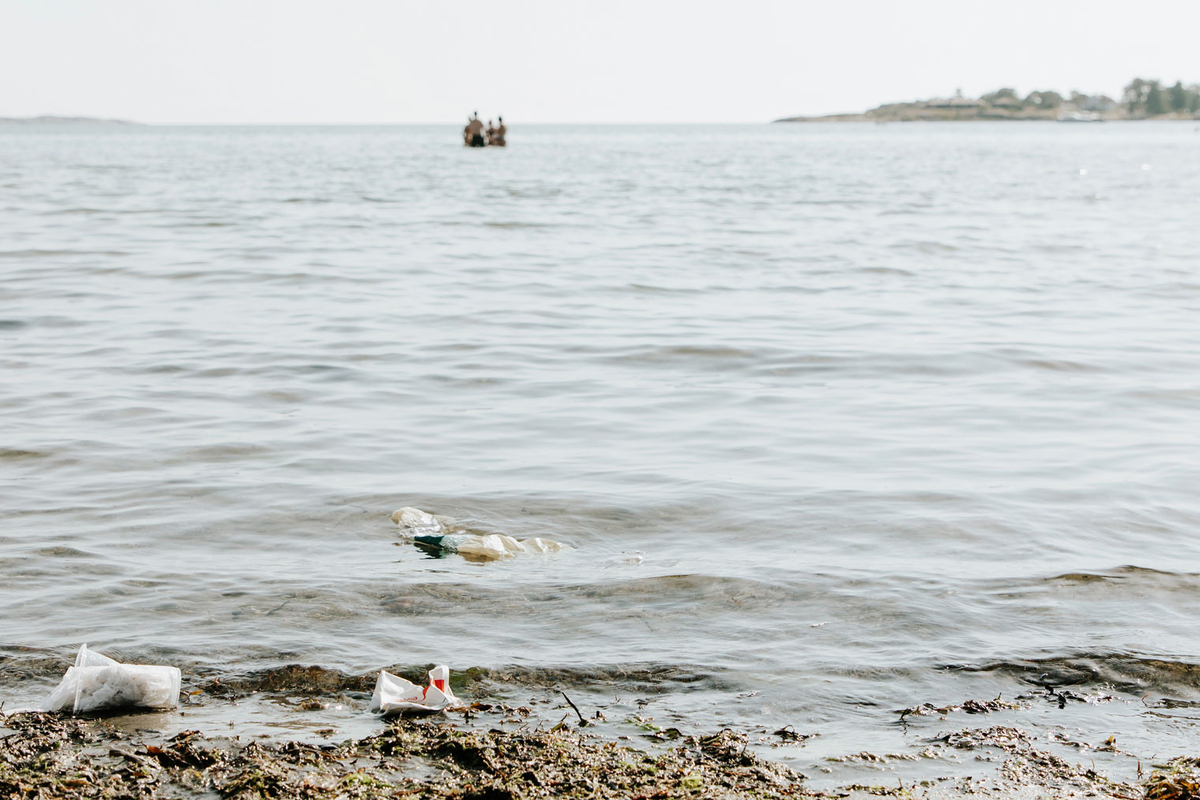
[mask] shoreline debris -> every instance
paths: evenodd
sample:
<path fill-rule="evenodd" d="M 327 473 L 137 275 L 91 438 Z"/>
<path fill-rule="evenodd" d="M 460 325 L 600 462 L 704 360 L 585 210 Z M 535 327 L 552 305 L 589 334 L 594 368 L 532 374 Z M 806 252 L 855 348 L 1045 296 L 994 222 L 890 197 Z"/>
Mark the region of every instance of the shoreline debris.
<path fill-rule="evenodd" d="M 429 685 L 421 687 L 403 678 L 384 671 L 380 671 L 368 710 L 386 716 L 401 714 L 405 712 L 428 713 L 438 712 L 461 704 L 449 685 L 449 667 L 440 664 L 429 671 Z"/>
<path fill-rule="evenodd" d="M 80 647 L 74 666 L 69 667 L 61 681 L 42 704 L 40 710 L 48 712 L 65 712 L 75 714 L 94 714 L 132 708 L 167 709 L 178 707 L 182 675 L 178 668 L 169 666 L 123 664 L 102 654 L 89 649 L 86 643 Z"/>

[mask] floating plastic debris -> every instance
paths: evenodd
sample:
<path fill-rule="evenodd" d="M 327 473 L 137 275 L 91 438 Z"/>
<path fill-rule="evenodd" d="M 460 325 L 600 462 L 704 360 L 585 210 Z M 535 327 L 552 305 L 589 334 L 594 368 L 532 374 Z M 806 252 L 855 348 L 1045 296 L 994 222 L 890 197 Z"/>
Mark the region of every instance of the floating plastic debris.
<path fill-rule="evenodd" d="M 42 705 L 41 710 L 53 712 L 68 711 L 74 714 L 92 714 L 104 711 L 133 708 L 167 709 L 177 707 L 180 692 L 181 674 L 179 668 L 167 666 L 121 664 L 113 659 L 91 650 L 84 644 L 80 649 L 74 666 L 69 668 L 60 683 Z"/>
<path fill-rule="evenodd" d="M 403 507 L 392 514 L 392 521 L 412 532 L 414 543 L 430 550 L 445 553 L 457 553 L 471 559 L 482 560 L 497 560 L 519 554 L 543 554 L 557 552 L 569 548 L 558 542 L 538 537 L 522 540 L 500 534 L 474 534 L 455 530 L 454 521 L 411 507 Z"/>
<path fill-rule="evenodd" d="M 612 557 L 603 562 L 608 566 L 617 566 L 621 565 L 638 566 L 644 562 L 646 554 L 642 551 L 630 550 L 628 551 L 623 551 L 617 556 Z"/>
<path fill-rule="evenodd" d="M 431 534 L 446 533 L 453 527 L 453 522 L 446 518 L 431 514 L 413 507 L 402 507 L 393 513 L 391 518 L 394 523 L 417 533 Z"/>
<path fill-rule="evenodd" d="M 384 671 L 380 671 L 368 711 L 385 715 L 401 714 L 405 712 L 426 713 L 438 712 L 450 707 L 461 704 L 449 686 L 449 667 L 440 664 L 429 672 L 429 686 L 421 687 L 403 678 Z"/>
<path fill-rule="evenodd" d="M 414 536 L 414 542 L 427 548 L 487 560 L 494 560 L 508 557 L 522 553 L 549 553 L 563 550 L 564 546 L 558 542 L 537 538 L 520 541 L 510 536 L 495 534 L 486 535 L 464 534 L 450 534 L 446 535 Z"/>

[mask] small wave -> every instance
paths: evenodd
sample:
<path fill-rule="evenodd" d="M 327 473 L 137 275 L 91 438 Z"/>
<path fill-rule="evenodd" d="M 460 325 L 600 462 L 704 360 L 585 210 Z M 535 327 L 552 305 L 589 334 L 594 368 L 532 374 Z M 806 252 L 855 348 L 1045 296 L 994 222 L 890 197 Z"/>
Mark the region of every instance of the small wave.
<path fill-rule="evenodd" d="M 686 361 L 711 359 L 730 360 L 758 360 L 761 356 L 756 352 L 739 348 L 724 346 L 713 346 L 709 347 L 690 345 L 679 345 L 648 348 L 617 356 L 613 359 L 619 362 L 646 363 L 657 364 L 665 361 L 680 360 Z"/>
<path fill-rule="evenodd" d="M 505 191 L 512 197 L 530 198 L 553 197 L 563 194 L 563 189 L 557 188 L 520 189 L 509 188 Z"/>
<path fill-rule="evenodd" d="M 608 686 L 651 693 L 682 690 L 728 690 L 735 685 L 716 671 L 691 665 L 616 664 L 585 667 L 545 667 L 513 666 L 493 668 L 470 668 L 466 672 L 469 677 L 478 680 L 486 680 L 500 684 L 539 687 L 574 686 L 584 688 Z"/>
<path fill-rule="evenodd" d="M 455 682 L 484 683 L 508 687 L 546 688 L 571 687 L 583 688 L 618 687 L 623 690 L 650 693 L 686 690 L 728 690 L 734 684 L 714 671 L 689 665 L 616 664 L 585 667 L 537 667 L 522 665 L 495 667 L 451 667 Z M 378 673 L 374 670 L 361 675 L 348 674 L 339 670 L 313 665 L 289 665 L 258 670 L 240 675 L 218 675 L 209 679 L 205 689 L 209 694 L 241 696 L 257 693 L 281 693 L 301 695 L 320 695 L 372 691 Z M 380 666 L 384 670 L 421 684 L 432 664 L 397 664 Z"/>
<path fill-rule="evenodd" d="M 1200 389 L 1179 388 L 1175 389 L 1139 389 L 1123 392 L 1122 395 L 1136 401 L 1148 401 L 1182 406 L 1190 409 L 1200 402 Z"/>
<path fill-rule="evenodd" d="M 1073 583 L 1118 582 L 1127 581 L 1134 578 L 1149 578 L 1153 580 L 1168 579 L 1185 579 L 1189 581 L 1197 576 L 1192 573 L 1171 572 L 1132 565 L 1125 565 L 1114 569 L 1108 572 L 1069 572 L 1042 579 L 1046 583 Z"/>
<path fill-rule="evenodd" d="M 673 294 L 686 294 L 690 295 L 699 294 L 705 294 L 707 290 L 696 289 L 692 288 L 684 288 L 657 286 L 636 283 L 632 283 L 620 288 L 630 291 L 640 293 Z"/>
<path fill-rule="evenodd" d="M 42 212 L 41 216 L 83 215 L 90 215 L 108 213 L 105 210 L 86 207 L 78 207 L 76 208 L 58 209 Z"/>
<path fill-rule="evenodd" d="M 958 252 L 961 248 L 941 242 L 931 241 L 906 241 L 888 245 L 889 249 L 904 250 L 913 250 L 919 253 L 925 254 L 948 253 Z"/>
<path fill-rule="evenodd" d="M 0 461 L 13 461 L 29 459 L 47 458 L 50 454 L 46 452 L 16 448 L 0 448 Z"/>
<path fill-rule="evenodd" d="M 864 267 L 857 271 L 865 274 L 884 275 L 890 276 L 911 277 L 915 277 L 915 273 L 904 269 L 888 267 Z"/>
<path fill-rule="evenodd" d="M 518 596 L 502 588 L 493 588 L 471 583 L 426 583 L 409 585 L 399 592 L 382 597 L 379 601 L 380 611 L 397 617 L 437 617 L 450 607 L 498 609 L 516 615 L 532 613 L 539 609 L 546 613 L 571 613 L 589 603 L 594 607 L 636 609 L 640 613 L 669 614 L 682 605 L 701 607 L 710 613 L 756 611 L 779 606 L 797 598 L 797 588 L 788 585 L 746 578 L 722 577 L 704 574 L 675 574 L 591 583 L 564 583 L 530 589 Z M 466 530 L 475 530 L 474 525 L 467 525 Z"/>
<path fill-rule="evenodd" d="M 181 450 L 178 458 L 183 459 L 175 463 L 219 463 L 242 460 L 248 458 L 260 458 L 273 453 L 272 449 L 264 446 L 235 442 L 217 444 Z"/>
<path fill-rule="evenodd" d="M 1111 687 L 1125 693 L 1139 695 L 1151 690 L 1162 692 L 1177 691 L 1192 693 L 1200 682 L 1200 664 L 1164 658 L 1123 653 L 1080 653 L 1080 654 L 1031 659 L 1002 660 L 981 664 L 945 664 L 939 668 L 948 671 L 975 673 L 991 673 L 1012 677 L 1030 685 L 1050 687 L 1073 686 Z"/>
<path fill-rule="evenodd" d="M 225 676 L 219 675 L 211 679 L 205 689 L 210 694 L 239 696 L 263 692 L 312 695 L 317 694 L 336 694 L 350 691 L 367 692 L 372 690 L 376 677 L 375 671 L 365 675 L 348 675 L 338 670 L 316 666 L 288 665 L 255 671 L 242 675 Z M 396 673 L 419 682 L 423 674 L 421 670 L 408 669 Z"/>
<path fill-rule="evenodd" d="M 28 249 L 24 250 L 0 251 L 0 258 L 14 259 L 29 258 L 38 258 L 62 256 L 124 256 L 129 254 L 123 251 L 103 251 L 42 249 Z"/>
<path fill-rule="evenodd" d="M 53 546 L 39 549 L 35 551 L 37 555 L 55 558 L 92 558 L 96 556 L 92 553 L 67 546 Z"/>
<path fill-rule="evenodd" d="M 1121 576 L 1106 575 L 1089 573 L 1066 573 L 1047 579 L 1047 582 L 1077 584 L 1096 583 L 1111 582 L 1123 580 Z"/>
<path fill-rule="evenodd" d="M 1104 371 L 1099 367 L 1081 362 L 1047 359 L 1027 359 L 1015 362 L 1020 365 L 1036 369 L 1060 372 L 1099 372 Z"/>
<path fill-rule="evenodd" d="M 0 685 L 10 686 L 26 682 L 46 682 L 61 675 L 70 663 L 66 659 L 39 649 L 9 645 L 0 645 L 0 649 L 7 652 L 0 652 Z"/>
<path fill-rule="evenodd" d="M 1084 252 L 1090 249 L 1085 245 L 1055 243 L 1053 244 L 1041 244 L 1033 245 L 1031 249 L 1037 251 L 1047 253 L 1067 253 Z"/>

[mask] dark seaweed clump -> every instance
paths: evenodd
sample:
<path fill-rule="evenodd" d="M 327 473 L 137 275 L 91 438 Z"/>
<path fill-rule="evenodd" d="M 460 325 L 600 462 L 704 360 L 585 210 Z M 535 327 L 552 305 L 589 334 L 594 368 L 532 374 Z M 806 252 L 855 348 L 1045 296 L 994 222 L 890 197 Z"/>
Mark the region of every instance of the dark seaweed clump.
<path fill-rule="evenodd" d="M 1155 770 L 1145 784 L 1145 800 L 1200 800 L 1200 759 L 1190 758 L 1176 758 L 1161 768 Z"/>

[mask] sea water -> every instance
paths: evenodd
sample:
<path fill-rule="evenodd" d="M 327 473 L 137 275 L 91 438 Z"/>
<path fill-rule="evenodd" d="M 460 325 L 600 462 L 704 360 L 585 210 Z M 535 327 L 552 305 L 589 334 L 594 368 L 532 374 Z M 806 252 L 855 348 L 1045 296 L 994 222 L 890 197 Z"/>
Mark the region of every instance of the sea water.
<path fill-rule="evenodd" d="M 705 732 L 733 726 L 769 743 L 781 725 L 819 737 L 770 754 L 811 771 L 850 769 L 824 759 L 863 750 L 916 752 L 929 735 L 976 720 L 913 723 L 904 707 L 1026 695 L 1004 722 L 1083 739 L 1116 734 L 1130 758 L 1188 750 L 1200 674 L 1200 122 L 619 127 L 512 126 L 508 149 L 464 149 L 455 127 L 14 127 L 0 129 L 0 688 L 10 708 L 40 701 L 83 642 L 122 660 L 179 665 L 188 686 L 296 663 L 361 675 L 394 664 L 485 668 L 495 690 L 564 689 L 587 709 L 607 707 L 614 735 L 627 718 Z M 401 539 L 389 516 L 404 505 L 451 517 L 471 531 L 564 542 L 569 551 L 484 564 L 431 556 Z"/>

